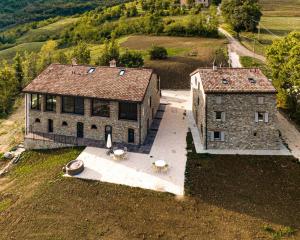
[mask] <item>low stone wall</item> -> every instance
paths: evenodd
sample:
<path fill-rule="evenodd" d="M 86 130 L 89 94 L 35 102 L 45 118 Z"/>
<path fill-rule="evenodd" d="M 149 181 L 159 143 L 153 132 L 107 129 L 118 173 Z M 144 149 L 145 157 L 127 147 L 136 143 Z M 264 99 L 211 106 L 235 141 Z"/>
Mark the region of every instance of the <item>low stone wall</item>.
<path fill-rule="evenodd" d="M 36 139 L 25 139 L 24 142 L 24 146 L 26 150 L 34 150 L 51 149 L 56 149 L 68 147 L 74 147 L 74 145 L 68 144 L 59 143 L 51 141 L 40 140 Z"/>

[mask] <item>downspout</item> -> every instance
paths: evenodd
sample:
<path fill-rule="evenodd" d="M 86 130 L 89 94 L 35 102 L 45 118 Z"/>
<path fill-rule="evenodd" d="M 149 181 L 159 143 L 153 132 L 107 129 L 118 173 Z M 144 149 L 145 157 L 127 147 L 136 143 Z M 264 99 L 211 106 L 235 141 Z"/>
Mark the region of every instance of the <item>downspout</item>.
<path fill-rule="evenodd" d="M 206 151 L 208 147 L 208 143 L 207 139 L 208 135 L 207 122 L 208 122 L 207 119 L 207 95 L 205 95 L 205 128 L 206 132 L 205 143 L 205 147 Z"/>
<path fill-rule="evenodd" d="M 141 145 L 141 102 L 139 105 L 139 145 Z"/>

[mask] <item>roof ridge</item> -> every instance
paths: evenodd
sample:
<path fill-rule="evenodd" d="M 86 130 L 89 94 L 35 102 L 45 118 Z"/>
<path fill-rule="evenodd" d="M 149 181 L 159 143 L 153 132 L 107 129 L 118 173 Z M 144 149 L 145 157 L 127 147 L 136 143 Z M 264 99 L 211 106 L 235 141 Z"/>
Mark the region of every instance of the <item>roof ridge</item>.
<path fill-rule="evenodd" d="M 90 65 L 84 64 L 75 64 L 77 65 L 69 64 L 53 63 L 51 63 L 50 66 L 53 65 L 63 66 L 70 67 L 77 67 L 75 66 L 83 67 L 87 67 L 102 68 L 106 68 L 113 69 L 111 68 L 124 69 L 141 70 L 149 70 L 153 71 L 153 69 L 152 68 L 144 67 L 125 67 L 119 66 L 115 67 L 105 66 Z"/>

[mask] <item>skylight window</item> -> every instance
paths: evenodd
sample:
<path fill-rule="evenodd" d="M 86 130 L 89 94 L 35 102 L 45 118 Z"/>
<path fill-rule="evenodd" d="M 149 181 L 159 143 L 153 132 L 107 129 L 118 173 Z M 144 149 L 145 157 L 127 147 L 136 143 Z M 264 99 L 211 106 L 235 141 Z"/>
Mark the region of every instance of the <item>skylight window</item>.
<path fill-rule="evenodd" d="M 88 72 L 89 74 L 93 73 L 96 69 L 93 67 L 89 69 Z"/>
<path fill-rule="evenodd" d="M 228 84 L 229 83 L 227 79 L 223 78 L 222 81 L 223 84 Z"/>
<path fill-rule="evenodd" d="M 255 84 L 256 82 L 256 80 L 254 78 L 250 77 L 248 79 L 250 83 Z"/>
<path fill-rule="evenodd" d="M 125 74 L 125 70 L 120 70 L 119 75 L 122 76 Z"/>

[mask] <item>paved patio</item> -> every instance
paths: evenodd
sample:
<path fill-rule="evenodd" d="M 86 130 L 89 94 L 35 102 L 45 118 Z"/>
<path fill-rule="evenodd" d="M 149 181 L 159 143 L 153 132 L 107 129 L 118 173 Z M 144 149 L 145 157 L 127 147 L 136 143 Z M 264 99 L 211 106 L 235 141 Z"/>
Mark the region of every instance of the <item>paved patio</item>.
<path fill-rule="evenodd" d="M 184 195 L 184 178 L 186 162 L 186 135 L 188 128 L 186 117 L 185 115 L 188 102 L 189 91 L 163 91 L 161 101 L 166 108 L 159 126 L 159 130 L 157 133 L 149 154 L 129 152 L 127 160 L 119 161 L 114 160 L 106 155 L 106 149 L 102 148 L 98 148 L 88 147 L 79 155 L 77 159 L 83 160 L 85 165 L 85 170 L 75 177 L 86 179 L 98 180 L 102 181 L 159 191 L 163 191 L 172 193 L 176 195 Z M 158 173 L 153 170 L 152 166 L 152 162 L 159 159 L 165 160 L 170 167 L 167 173 Z"/>

